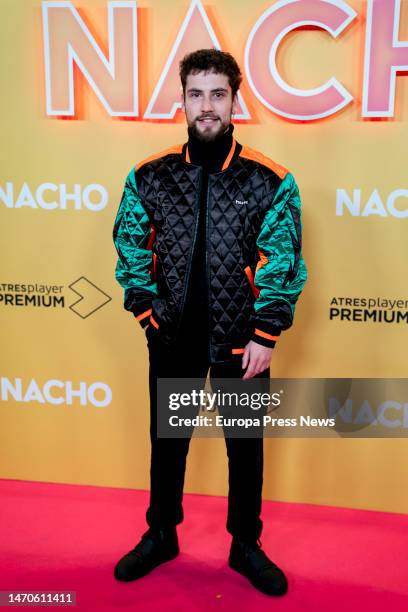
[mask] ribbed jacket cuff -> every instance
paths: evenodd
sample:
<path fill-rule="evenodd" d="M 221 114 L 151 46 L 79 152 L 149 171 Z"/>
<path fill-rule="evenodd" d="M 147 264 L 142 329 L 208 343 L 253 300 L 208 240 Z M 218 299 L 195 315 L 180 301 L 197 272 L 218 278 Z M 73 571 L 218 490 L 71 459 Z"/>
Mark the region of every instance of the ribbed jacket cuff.
<path fill-rule="evenodd" d="M 263 346 L 270 348 L 274 348 L 277 340 L 281 333 L 281 329 L 277 329 L 266 323 L 260 321 L 256 321 L 254 329 L 252 335 L 251 340 Z"/>

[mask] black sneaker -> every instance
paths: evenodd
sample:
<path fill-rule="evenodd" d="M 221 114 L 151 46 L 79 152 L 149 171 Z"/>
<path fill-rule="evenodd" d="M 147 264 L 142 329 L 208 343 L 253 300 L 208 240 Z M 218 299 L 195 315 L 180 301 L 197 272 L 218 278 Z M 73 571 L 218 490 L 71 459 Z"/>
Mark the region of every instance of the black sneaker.
<path fill-rule="evenodd" d="M 159 565 L 176 557 L 179 553 L 179 548 L 176 527 L 163 530 L 155 530 L 149 529 L 143 534 L 139 543 L 130 551 L 119 560 L 114 569 L 114 576 L 117 580 L 124 581 L 130 581 L 135 580 L 147 574 Z"/>
<path fill-rule="evenodd" d="M 229 566 L 236 571 L 247 577 L 256 588 L 267 595 L 282 595 L 288 591 L 288 585 L 286 577 L 282 570 L 274 563 L 270 560 L 261 548 L 262 545 L 259 539 L 255 542 L 246 542 L 237 538 L 233 538 L 229 556 Z"/>

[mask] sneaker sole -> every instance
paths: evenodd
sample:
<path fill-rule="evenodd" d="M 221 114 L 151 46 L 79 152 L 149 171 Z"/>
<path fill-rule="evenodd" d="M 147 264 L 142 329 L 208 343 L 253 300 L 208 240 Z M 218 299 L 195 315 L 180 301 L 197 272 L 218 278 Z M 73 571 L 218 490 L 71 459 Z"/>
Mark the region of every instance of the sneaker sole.
<path fill-rule="evenodd" d="M 263 588 L 256 580 L 251 577 L 247 575 L 243 568 L 238 565 L 234 565 L 229 559 L 229 567 L 246 578 L 256 589 L 265 594 L 271 596 L 276 596 L 278 597 L 287 593 L 288 587 L 286 586 L 285 590 L 277 593 L 268 591 Z"/>
<path fill-rule="evenodd" d="M 115 579 L 121 582 L 131 582 L 143 577 L 147 575 L 157 567 L 165 563 L 174 559 L 178 556 L 180 551 L 167 556 L 163 557 L 159 560 L 152 566 L 148 568 L 142 573 L 136 576 L 126 577 L 117 577 L 114 571 L 114 575 Z"/>

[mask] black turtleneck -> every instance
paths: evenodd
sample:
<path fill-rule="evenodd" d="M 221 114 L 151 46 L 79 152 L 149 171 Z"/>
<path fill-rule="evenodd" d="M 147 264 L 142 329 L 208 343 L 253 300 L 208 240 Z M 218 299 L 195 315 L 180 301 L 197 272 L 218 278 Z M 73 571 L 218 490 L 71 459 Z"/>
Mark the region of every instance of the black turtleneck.
<path fill-rule="evenodd" d="M 224 162 L 230 151 L 232 144 L 232 136 L 234 127 L 231 123 L 226 131 L 213 141 L 205 142 L 199 139 L 189 127 L 188 130 L 189 137 L 188 142 L 188 147 L 191 163 L 198 165 L 203 167 L 204 172 L 209 173 L 213 173 L 221 171 Z"/>
<path fill-rule="evenodd" d="M 207 198 L 208 175 L 221 171 L 224 163 L 232 147 L 232 135 L 234 127 L 231 123 L 227 130 L 214 141 L 206 142 L 199 140 L 189 127 L 188 131 L 189 137 L 187 145 L 191 163 L 202 167 L 202 173 L 198 225 L 187 294 L 181 325 L 181 336 L 191 337 L 191 333 L 199 341 L 206 341 L 208 334 L 208 324 L 209 318 L 206 261 L 206 232 Z"/>

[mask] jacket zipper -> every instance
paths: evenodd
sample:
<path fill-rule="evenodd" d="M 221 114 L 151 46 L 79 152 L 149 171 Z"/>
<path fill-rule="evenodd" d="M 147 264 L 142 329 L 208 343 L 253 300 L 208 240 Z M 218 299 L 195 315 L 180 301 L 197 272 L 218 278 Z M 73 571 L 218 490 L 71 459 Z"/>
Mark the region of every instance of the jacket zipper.
<path fill-rule="evenodd" d="M 207 322 L 207 334 L 209 346 L 208 347 L 209 354 L 208 356 L 211 363 L 212 353 L 211 330 L 211 323 L 210 284 L 210 277 L 209 254 L 209 220 L 210 200 L 210 196 L 211 176 L 212 175 L 208 174 L 207 188 L 206 207 L 206 216 L 205 239 L 205 243 L 206 247 L 205 251 L 206 265 L 206 299 L 208 315 Z"/>
<path fill-rule="evenodd" d="M 194 252 L 195 245 L 198 231 L 200 215 L 201 188 L 202 186 L 202 170 L 200 167 L 199 172 L 199 178 L 196 201 L 195 204 L 195 210 L 196 214 L 195 225 L 193 240 L 188 263 L 186 274 L 186 279 L 182 299 L 181 306 L 179 310 L 179 315 L 178 320 L 177 327 L 174 339 L 174 343 L 176 343 L 179 335 L 182 318 L 187 292 L 189 286 L 189 282 Z"/>

